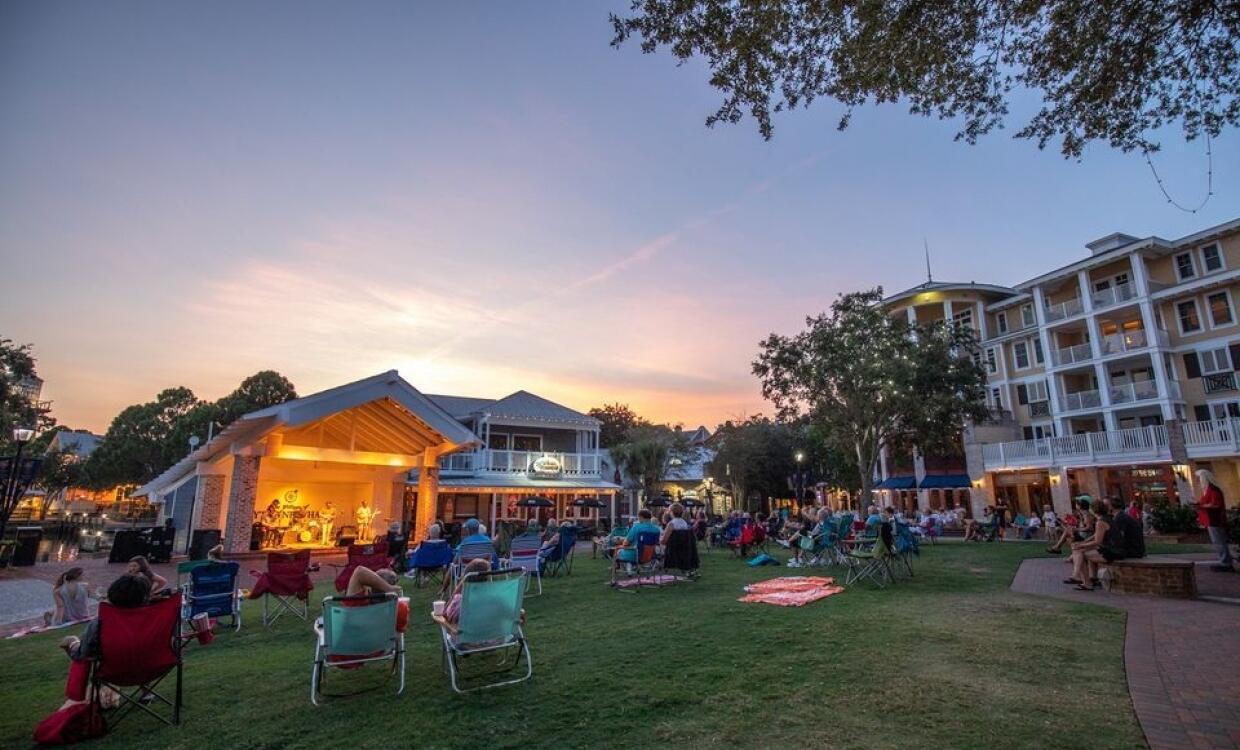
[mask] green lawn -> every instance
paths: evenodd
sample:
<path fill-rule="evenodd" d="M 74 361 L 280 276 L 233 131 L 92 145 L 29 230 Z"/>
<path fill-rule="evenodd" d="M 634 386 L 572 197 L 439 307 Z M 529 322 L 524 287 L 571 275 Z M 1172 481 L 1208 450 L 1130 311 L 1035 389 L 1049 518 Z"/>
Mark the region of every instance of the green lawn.
<path fill-rule="evenodd" d="M 525 684 L 464 696 L 453 694 L 441 670 L 437 631 L 421 613 L 429 610 L 430 592 L 413 590 L 414 619 L 407 634 L 409 686 L 401 697 L 382 689 L 312 707 L 307 698 L 313 639 L 308 624 L 286 618 L 264 631 L 249 602 L 250 619 L 239 634 L 223 633 L 212 646 L 187 648 L 184 722 L 180 728 L 163 728 L 134 715 L 94 748 L 485 747 L 723 746 L 800 748 L 975 747 L 1144 748 L 1126 689 L 1122 661 L 1123 613 L 1012 594 L 1006 589 L 1021 558 L 1038 552 L 1038 545 L 940 545 L 927 550 L 916 565 L 916 578 L 882 591 L 859 587 L 799 609 L 736 602 L 745 583 L 796 571 L 771 567 L 754 569 L 723 553 L 705 555 L 702 581 L 628 595 L 608 589 L 604 564 L 579 555 L 572 577 L 546 581 L 546 594 L 526 601 L 536 676 Z M 27 747 L 35 721 L 60 703 L 66 658 L 54 647 L 58 635 L 0 642 L 0 747 Z M 377 682 L 377 669 L 335 678 L 333 687 Z"/>

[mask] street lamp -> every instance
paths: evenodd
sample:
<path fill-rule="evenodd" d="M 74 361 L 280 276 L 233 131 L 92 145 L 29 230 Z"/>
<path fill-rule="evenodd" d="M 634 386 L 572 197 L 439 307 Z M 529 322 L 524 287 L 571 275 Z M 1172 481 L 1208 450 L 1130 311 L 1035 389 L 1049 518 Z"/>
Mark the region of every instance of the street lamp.
<path fill-rule="evenodd" d="M 34 437 L 34 429 L 18 427 L 12 430 L 12 438 L 16 446 L 16 454 L 9 460 L 3 489 L 4 495 L 0 500 L 0 540 L 3 540 L 9 518 L 19 499 L 33 477 L 33 470 L 37 470 L 37 465 L 32 467 L 32 471 L 26 472 L 24 477 L 22 470 L 22 455 L 25 445 Z"/>
<path fill-rule="evenodd" d="M 804 460 L 805 456 L 803 451 L 797 451 L 794 456 L 796 463 L 796 479 L 797 489 L 796 503 L 799 508 L 803 502 L 804 494 L 804 473 L 802 469 L 802 464 Z"/>

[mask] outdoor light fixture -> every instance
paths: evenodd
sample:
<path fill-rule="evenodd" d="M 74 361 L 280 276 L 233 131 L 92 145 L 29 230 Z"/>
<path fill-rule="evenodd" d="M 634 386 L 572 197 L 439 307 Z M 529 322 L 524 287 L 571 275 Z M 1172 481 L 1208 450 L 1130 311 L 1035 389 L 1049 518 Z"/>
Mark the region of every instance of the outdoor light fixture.
<path fill-rule="evenodd" d="M 34 430 L 29 428 L 19 428 L 14 429 L 12 434 L 14 442 L 21 444 L 28 442 L 34 437 Z"/>
<path fill-rule="evenodd" d="M 804 460 L 804 453 L 800 451 L 795 454 L 795 460 L 799 463 Z"/>
<path fill-rule="evenodd" d="M 1184 481 L 1189 481 L 1189 467 L 1185 464 L 1178 463 L 1171 466 L 1172 470 L 1176 477 Z"/>

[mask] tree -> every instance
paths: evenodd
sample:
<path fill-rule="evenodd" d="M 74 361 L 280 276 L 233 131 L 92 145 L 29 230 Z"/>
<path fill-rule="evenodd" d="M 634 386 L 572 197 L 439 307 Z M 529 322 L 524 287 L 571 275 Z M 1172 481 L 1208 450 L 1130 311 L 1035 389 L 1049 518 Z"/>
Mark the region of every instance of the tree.
<path fill-rule="evenodd" d="M 41 517 L 45 517 L 47 512 L 53 504 L 64 501 L 64 496 L 69 488 L 87 486 L 85 471 L 85 463 L 71 450 L 61 449 L 46 451 L 43 455 L 43 462 L 40 468 L 39 483 L 45 493 Z"/>
<path fill-rule="evenodd" d="M 984 418 L 985 375 L 979 362 L 977 342 L 971 328 L 951 324 L 911 325 L 902 316 L 892 317 L 881 307 L 882 290 L 844 294 L 832 304 L 830 313 L 807 318 L 807 330 L 792 336 L 770 335 L 763 343 L 752 370 L 761 380 L 763 395 L 774 403 L 782 419 L 801 419 L 820 430 L 824 443 L 855 455 L 859 496 L 868 499 L 881 448 L 886 445 L 897 451 L 916 445 L 924 449 L 939 449 L 952 442 L 968 420 Z"/>
<path fill-rule="evenodd" d="M 644 424 L 632 429 L 626 434 L 625 441 L 611 447 L 611 455 L 621 470 L 639 483 L 645 500 L 649 501 L 654 495 L 659 483 L 667 474 L 673 460 L 686 458 L 690 450 L 685 436 L 664 425 L 654 425 Z"/>
<path fill-rule="evenodd" d="M 31 428 L 40 434 L 55 423 L 50 416 L 47 406 L 31 398 L 23 389 L 24 385 L 37 381 L 36 363 L 29 344 L 18 345 L 9 339 L 0 337 L 0 453 L 12 453 L 12 435 L 15 428 Z"/>
<path fill-rule="evenodd" d="M 89 457 L 87 472 L 94 487 L 107 487 L 122 484 L 145 482 L 164 470 L 184 452 L 176 453 L 169 440 L 179 420 L 201 404 L 189 388 L 177 387 L 161 391 L 154 401 L 130 406 L 120 412 L 110 425 L 101 444 Z"/>
<path fill-rule="evenodd" d="M 989 0 L 825 2 L 816 0 L 633 0 L 629 17 L 612 16 L 614 47 L 637 35 L 646 54 L 667 46 L 680 63 L 701 56 L 711 71 L 710 84 L 724 93 L 723 103 L 706 124 L 738 122 L 746 112 L 754 118 L 764 139 L 772 137 L 772 113 L 806 106 L 820 98 L 833 98 L 847 107 L 838 127 L 847 127 L 852 109 L 865 104 L 907 101 L 913 114 L 963 120 L 957 138 L 973 143 L 1006 121 L 1012 93 L 1024 89 L 1041 96 L 1041 107 L 1015 135 L 1036 140 L 1040 149 L 1057 138 L 1064 156 L 1079 157 L 1088 141 L 1103 140 L 1124 151 L 1157 149 L 1148 133 L 1165 125 L 1178 125 L 1190 141 L 1204 133 L 1213 136 L 1240 121 L 1240 15 L 1233 0 L 1197 0 L 1175 3 L 1124 0 L 1090 3 L 1073 0 Z"/>
<path fill-rule="evenodd" d="M 649 422 L 638 415 L 626 404 L 615 403 L 589 409 L 588 415 L 600 421 L 600 447 L 609 448 L 624 442 L 629 432 L 640 426 L 649 426 Z"/>
<path fill-rule="evenodd" d="M 217 420 L 225 426 L 247 413 L 283 403 L 298 397 L 293 383 L 284 376 L 274 370 L 264 370 L 244 379 L 235 391 L 215 402 L 218 409 Z"/>
<path fill-rule="evenodd" d="M 761 415 L 755 415 L 735 422 L 727 421 L 717 429 L 713 439 L 716 453 L 708 468 L 712 477 L 727 488 L 734 498 L 749 508 L 748 499 L 755 494 L 764 498 L 785 495 L 789 488 L 789 479 L 796 470 L 795 456 L 797 439 L 794 429 L 789 425 L 771 420 Z"/>

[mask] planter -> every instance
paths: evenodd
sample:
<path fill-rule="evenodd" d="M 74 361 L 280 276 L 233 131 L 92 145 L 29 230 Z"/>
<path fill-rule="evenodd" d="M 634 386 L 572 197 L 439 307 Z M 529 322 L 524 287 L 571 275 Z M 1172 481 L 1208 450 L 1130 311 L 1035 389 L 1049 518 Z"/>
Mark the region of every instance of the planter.
<path fill-rule="evenodd" d="M 1207 534 L 1202 531 L 1184 533 L 1168 534 L 1157 533 L 1147 536 L 1146 541 L 1152 543 L 1177 544 L 1208 544 L 1209 540 Z"/>

